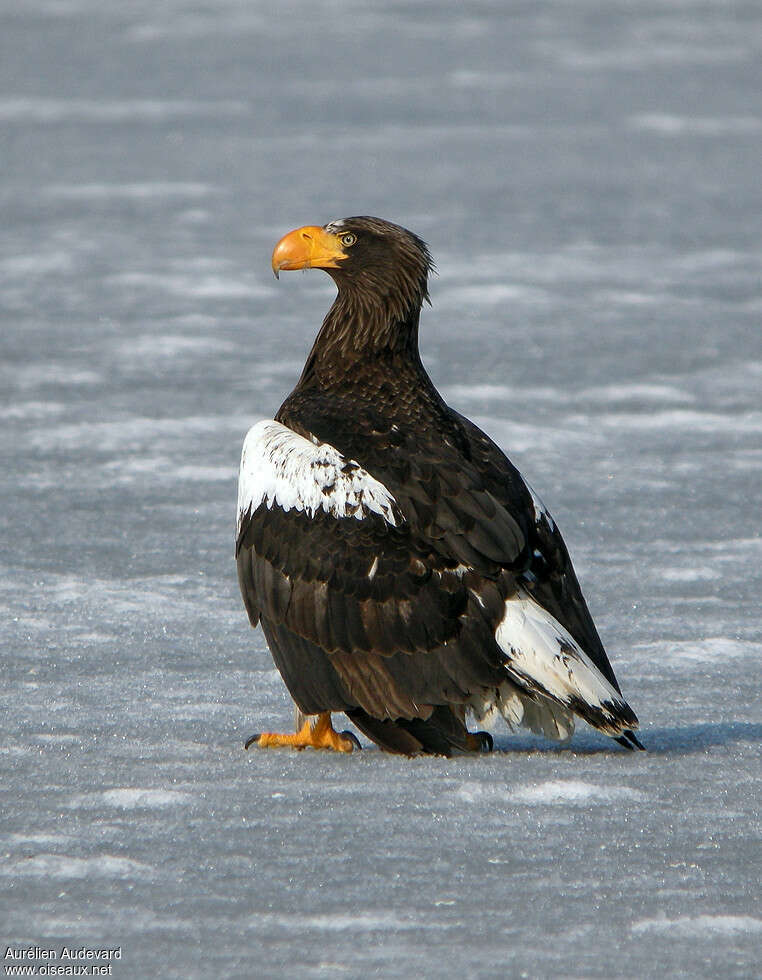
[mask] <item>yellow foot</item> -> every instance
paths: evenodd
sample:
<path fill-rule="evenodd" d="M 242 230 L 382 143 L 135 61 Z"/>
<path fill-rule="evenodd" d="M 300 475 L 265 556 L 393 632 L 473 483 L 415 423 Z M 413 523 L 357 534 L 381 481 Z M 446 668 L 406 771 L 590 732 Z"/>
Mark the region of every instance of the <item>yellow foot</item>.
<path fill-rule="evenodd" d="M 280 747 L 289 747 L 299 750 L 309 747 L 349 753 L 362 747 L 356 737 L 350 732 L 337 733 L 332 725 L 330 712 L 324 712 L 306 721 L 300 730 L 294 734 L 261 733 L 250 737 L 244 745 L 247 750 L 253 745 L 263 748 Z"/>

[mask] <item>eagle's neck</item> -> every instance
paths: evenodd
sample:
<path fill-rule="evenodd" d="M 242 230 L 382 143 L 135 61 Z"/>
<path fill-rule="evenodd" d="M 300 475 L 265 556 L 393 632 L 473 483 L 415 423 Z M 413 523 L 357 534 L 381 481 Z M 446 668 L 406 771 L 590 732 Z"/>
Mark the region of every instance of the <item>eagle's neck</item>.
<path fill-rule="evenodd" d="M 356 383 L 360 376 L 367 372 L 389 371 L 391 364 L 397 372 L 428 379 L 421 363 L 418 346 L 418 329 L 423 296 L 415 296 L 406 302 L 393 294 L 382 295 L 378 292 L 347 287 L 340 283 L 338 294 L 322 325 L 306 363 L 298 387 L 315 386 L 330 390 L 349 382 Z"/>
<path fill-rule="evenodd" d="M 423 296 L 402 313 L 380 303 L 374 306 L 357 302 L 355 297 L 340 291 L 320 330 L 299 381 L 279 410 L 275 419 L 306 436 L 326 441 L 358 460 L 364 458 L 370 431 L 386 422 L 397 429 L 412 427 L 422 432 L 430 431 L 447 432 L 452 442 L 458 442 L 457 422 L 423 367 L 418 348 L 418 326 Z"/>

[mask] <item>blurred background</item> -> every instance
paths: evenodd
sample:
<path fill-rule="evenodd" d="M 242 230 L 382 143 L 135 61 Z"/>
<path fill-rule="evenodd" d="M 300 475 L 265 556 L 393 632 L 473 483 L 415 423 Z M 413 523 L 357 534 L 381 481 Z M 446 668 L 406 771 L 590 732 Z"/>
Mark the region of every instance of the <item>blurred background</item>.
<path fill-rule="evenodd" d="M 428 2 L 201 0 L 0 0 L 0 599 L 5 702 L 4 939 L 124 945 L 123 976 L 354 975 L 416 969 L 423 975 L 752 975 L 761 928 L 750 848 L 758 824 L 759 691 L 762 480 L 762 11 L 758 3 L 711 0 Z M 291 724 L 291 706 L 260 635 L 247 627 L 232 560 L 238 455 L 248 426 L 274 413 L 293 385 L 334 292 L 319 272 L 272 279 L 269 253 L 286 230 L 356 214 L 375 214 L 407 226 L 427 240 L 439 267 L 421 329 L 423 359 L 441 393 L 503 445 L 559 521 L 624 692 L 641 718 L 649 756 L 625 760 L 589 731 L 563 750 L 501 732 L 490 760 L 402 762 L 370 750 L 348 761 L 309 755 L 243 756 L 239 746 L 252 731 Z"/>

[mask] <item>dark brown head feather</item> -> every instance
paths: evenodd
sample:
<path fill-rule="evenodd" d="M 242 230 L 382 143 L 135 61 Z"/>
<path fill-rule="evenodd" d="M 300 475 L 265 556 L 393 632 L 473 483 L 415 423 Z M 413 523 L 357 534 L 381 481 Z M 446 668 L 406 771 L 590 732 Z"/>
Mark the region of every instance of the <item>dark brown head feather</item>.
<path fill-rule="evenodd" d="M 321 361 L 337 367 L 340 361 L 355 361 L 372 356 L 385 349 L 394 351 L 409 350 L 417 355 L 419 315 L 423 302 L 428 300 L 428 275 L 435 269 L 426 243 L 403 227 L 375 217 L 355 216 L 330 223 L 326 228 L 331 233 L 356 236 L 354 243 L 343 247 L 347 257 L 335 268 L 326 269 L 336 283 L 339 292 L 322 326 L 304 371 L 311 372 Z"/>

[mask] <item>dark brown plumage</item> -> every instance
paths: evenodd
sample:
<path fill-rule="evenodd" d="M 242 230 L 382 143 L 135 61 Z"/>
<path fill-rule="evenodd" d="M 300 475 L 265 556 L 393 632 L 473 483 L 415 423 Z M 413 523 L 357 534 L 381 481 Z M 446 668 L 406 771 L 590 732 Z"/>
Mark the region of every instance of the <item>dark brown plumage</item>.
<path fill-rule="evenodd" d="M 274 250 L 274 270 L 312 266 L 327 269 L 339 292 L 321 328 L 298 383 L 271 422 L 258 423 L 247 438 L 242 464 L 237 562 L 242 594 L 253 626 L 260 621 L 277 666 L 300 711 L 306 715 L 344 711 L 367 736 L 389 751 L 449 753 L 483 748 L 491 740 L 468 735 L 464 720 L 467 709 L 479 717 L 493 709 L 548 735 L 568 735 L 573 712 L 627 745 L 636 745 L 637 719 L 623 698 L 586 605 L 560 533 L 510 461 L 484 433 L 445 404 L 423 368 L 418 351 L 418 324 L 432 263 L 426 244 L 407 230 L 376 218 L 359 217 L 291 232 Z"/>

